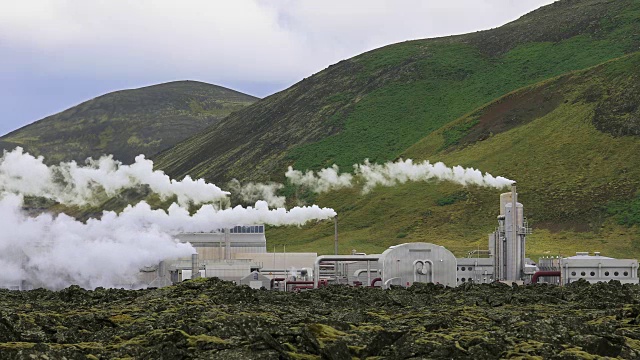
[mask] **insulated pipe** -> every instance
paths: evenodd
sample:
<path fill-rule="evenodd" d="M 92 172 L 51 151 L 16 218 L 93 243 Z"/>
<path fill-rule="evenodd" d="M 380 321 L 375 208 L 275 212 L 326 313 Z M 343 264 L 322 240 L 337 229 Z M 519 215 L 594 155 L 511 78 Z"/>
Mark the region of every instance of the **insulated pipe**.
<path fill-rule="evenodd" d="M 373 279 L 370 284 L 370 287 L 375 287 L 375 285 L 377 282 L 381 282 L 382 280 L 383 279 L 379 277 L 374 279 Z"/>
<path fill-rule="evenodd" d="M 512 268 L 513 273 L 512 274 L 513 278 L 507 280 L 519 280 L 521 272 L 520 266 L 522 266 L 518 260 L 518 252 L 517 223 L 517 196 L 516 185 L 515 181 L 512 185 L 512 235 L 511 239 L 512 243 L 512 252 L 510 255 L 513 257 L 510 261 Z"/>
<path fill-rule="evenodd" d="M 196 253 L 197 254 L 192 254 L 192 264 L 191 269 L 192 273 L 191 275 L 191 279 L 196 279 L 200 277 L 198 262 L 198 254 Z"/>
<path fill-rule="evenodd" d="M 561 276 L 561 272 L 559 271 L 539 271 L 535 273 L 534 274 L 532 278 L 531 283 L 535 283 L 534 284 L 538 282 L 538 278 L 544 276 L 555 277 L 559 277 Z"/>
<path fill-rule="evenodd" d="M 274 282 L 279 281 L 277 282 L 283 281 L 286 279 L 284 278 L 272 278 L 270 281 L 270 289 L 272 290 L 274 286 Z"/>
<path fill-rule="evenodd" d="M 363 255 L 323 255 L 317 257 L 314 266 L 314 277 L 316 281 L 314 285 L 317 288 L 320 274 L 319 273 L 319 266 L 320 262 L 330 262 L 332 261 L 336 262 L 347 261 L 378 261 L 381 256 Z"/>
<path fill-rule="evenodd" d="M 335 215 L 334 220 L 334 254 L 337 255 L 338 255 L 338 217 L 339 216 Z"/>
<path fill-rule="evenodd" d="M 229 228 L 225 228 L 224 231 L 225 246 L 224 259 L 226 260 L 230 260 L 231 244 L 231 243 L 229 240 Z"/>
<path fill-rule="evenodd" d="M 285 290 L 288 291 L 289 291 L 289 285 L 303 285 L 310 286 L 310 288 L 313 288 L 314 282 L 315 281 L 288 281 L 286 284 Z"/>

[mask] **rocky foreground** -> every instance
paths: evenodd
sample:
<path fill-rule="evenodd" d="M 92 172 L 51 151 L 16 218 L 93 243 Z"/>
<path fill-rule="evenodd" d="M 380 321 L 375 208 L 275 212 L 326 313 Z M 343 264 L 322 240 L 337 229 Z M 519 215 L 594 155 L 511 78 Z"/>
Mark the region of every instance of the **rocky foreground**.
<path fill-rule="evenodd" d="M 94 291 L 87 291 L 75 286 L 56 292 L 41 289 L 25 292 L 0 290 L 0 359 L 104 359 L 123 358 L 162 359 L 420 359 L 424 358 L 471 359 L 520 358 L 568 359 L 609 357 L 631 359 L 640 357 L 640 287 L 611 282 L 592 285 L 580 281 L 565 287 L 538 285 L 521 287 L 502 284 L 472 285 L 450 288 L 432 284 L 386 290 L 336 286 L 299 293 L 284 293 L 255 290 L 214 279 L 201 279 L 166 288 L 134 291 L 98 288 Z"/>

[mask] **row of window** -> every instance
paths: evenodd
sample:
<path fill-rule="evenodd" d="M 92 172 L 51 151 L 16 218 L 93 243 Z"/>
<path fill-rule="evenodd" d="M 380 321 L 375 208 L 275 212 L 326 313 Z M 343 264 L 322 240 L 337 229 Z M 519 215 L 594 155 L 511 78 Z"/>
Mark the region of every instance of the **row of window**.
<path fill-rule="evenodd" d="M 473 271 L 473 267 L 471 266 L 467 267 L 463 266 L 461 267 L 457 267 L 457 271 Z"/>
<path fill-rule="evenodd" d="M 264 225 L 256 225 L 252 226 L 236 226 L 230 229 L 230 233 L 264 233 Z"/>
<path fill-rule="evenodd" d="M 592 271 L 588 274 L 592 277 L 594 277 L 596 272 Z M 610 272 L 609 271 L 605 271 L 604 274 L 604 276 L 610 276 Z M 624 271 L 622 275 L 626 277 L 630 274 L 626 271 Z M 613 276 L 619 276 L 619 272 L 617 271 L 616 270 L 613 274 Z M 582 276 L 586 276 L 586 272 L 584 271 L 583 271 L 579 274 Z M 572 276 L 576 276 L 577 273 L 574 271 L 570 273 Z"/>

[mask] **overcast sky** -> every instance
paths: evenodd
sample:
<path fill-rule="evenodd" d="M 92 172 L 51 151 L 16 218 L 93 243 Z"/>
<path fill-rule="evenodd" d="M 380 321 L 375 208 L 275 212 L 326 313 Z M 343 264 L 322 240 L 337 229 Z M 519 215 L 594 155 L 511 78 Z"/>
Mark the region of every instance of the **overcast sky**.
<path fill-rule="evenodd" d="M 197 80 L 220 85 L 260 97 L 279 91 L 339 61 L 372 49 L 400 41 L 464 33 L 498 27 L 554 0 L 315 0 L 247 1 L 237 0 L 212 1 L 112 0 L 0 0 L 0 135 L 110 91 L 184 79 Z"/>

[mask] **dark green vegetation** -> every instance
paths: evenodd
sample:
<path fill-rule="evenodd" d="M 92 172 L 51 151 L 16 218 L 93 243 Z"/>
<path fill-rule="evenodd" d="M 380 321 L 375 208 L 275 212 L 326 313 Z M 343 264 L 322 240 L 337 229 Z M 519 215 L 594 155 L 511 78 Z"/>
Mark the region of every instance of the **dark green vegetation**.
<path fill-rule="evenodd" d="M 48 164 L 52 164 L 70 160 L 83 161 L 90 156 L 96 158 L 105 154 L 113 154 L 115 159 L 128 163 L 133 162 L 134 157 L 140 154 L 150 156 L 175 144 L 215 123 L 232 112 L 241 109 L 259 99 L 254 97 L 221 87 L 196 81 L 179 81 L 130 90 L 117 91 L 98 97 L 14 131 L 0 138 L 0 149 L 10 150 L 19 145 L 35 155 L 43 155 Z"/>
<path fill-rule="evenodd" d="M 570 255 L 579 250 L 601 251 L 609 256 L 640 257 L 640 227 L 634 210 L 640 190 L 639 88 L 640 0 L 563 0 L 537 10 L 501 28 L 466 35 L 406 42 L 387 46 L 335 64 L 289 88 L 236 113 L 157 157 L 159 167 L 178 177 L 190 174 L 222 184 L 229 179 L 284 181 L 283 174 L 288 164 L 298 169 L 316 169 L 336 163 L 346 171 L 366 158 L 379 162 L 401 157 L 471 167 L 519 181 L 520 198 L 535 233 L 529 237 L 528 252 L 533 258 L 546 254 Z M 377 188 L 364 196 L 358 188 L 310 197 L 307 191 L 284 187 L 294 204 L 301 200 L 335 208 L 340 218 L 340 251 L 380 252 L 399 242 L 424 241 L 442 244 L 459 255 L 486 246 L 486 236 L 495 226 L 500 190 L 441 183 L 410 183 L 392 188 Z M 271 244 L 287 244 L 287 250 L 332 253 L 333 225 L 327 222 L 296 229 L 270 229 L 267 237 Z"/>
<path fill-rule="evenodd" d="M 292 164 L 299 169 L 315 169 L 333 164 L 348 167 L 366 158 L 379 162 L 394 159 L 410 146 L 433 131 L 480 106 L 516 89 L 574 70 L 585 68 L 638 50 L 640 43 L 640 3 L 636 0 L 589 0 L 585 1 L 561 1 L 533 12 L 514 22 L 497 29 L 459 36 L 413 41 L 387 46 L 335 64 L 287 89 L 236 113 L 204 132 L 180 144 L 159 157 L 159 166 L 175 176 L 190 174 L 220 182 L 234 177 L 250 180 L 279 179 L 286 165 Z"/>
<path fill-rule="evenodd" d="M 169 288 L 133 291 L 98 288 L 94 291 L 86 291 L 74 286 L 58 292 L 39 290 L 24 292 L 0 291 L 0 351 L 3 359 L 37 358 L 40 354 L 53 358 L 82 359 L 250 359 L 496 359 L 500 358 L 555 359 L 594 359 L 602 357 L 631 359 L 640 357 L 640 287 L 621 284 L 615 281 L 593 285 L 580 281 L 564 287 L 542 285 L 515 287 L 502 284 L 480 285 L 466 284 L 455 289 L 432 284 L 386 290 L 337 286 L 299 293 L 285 293 L 254 290 L 213 279 L 189 281 Z"/>

